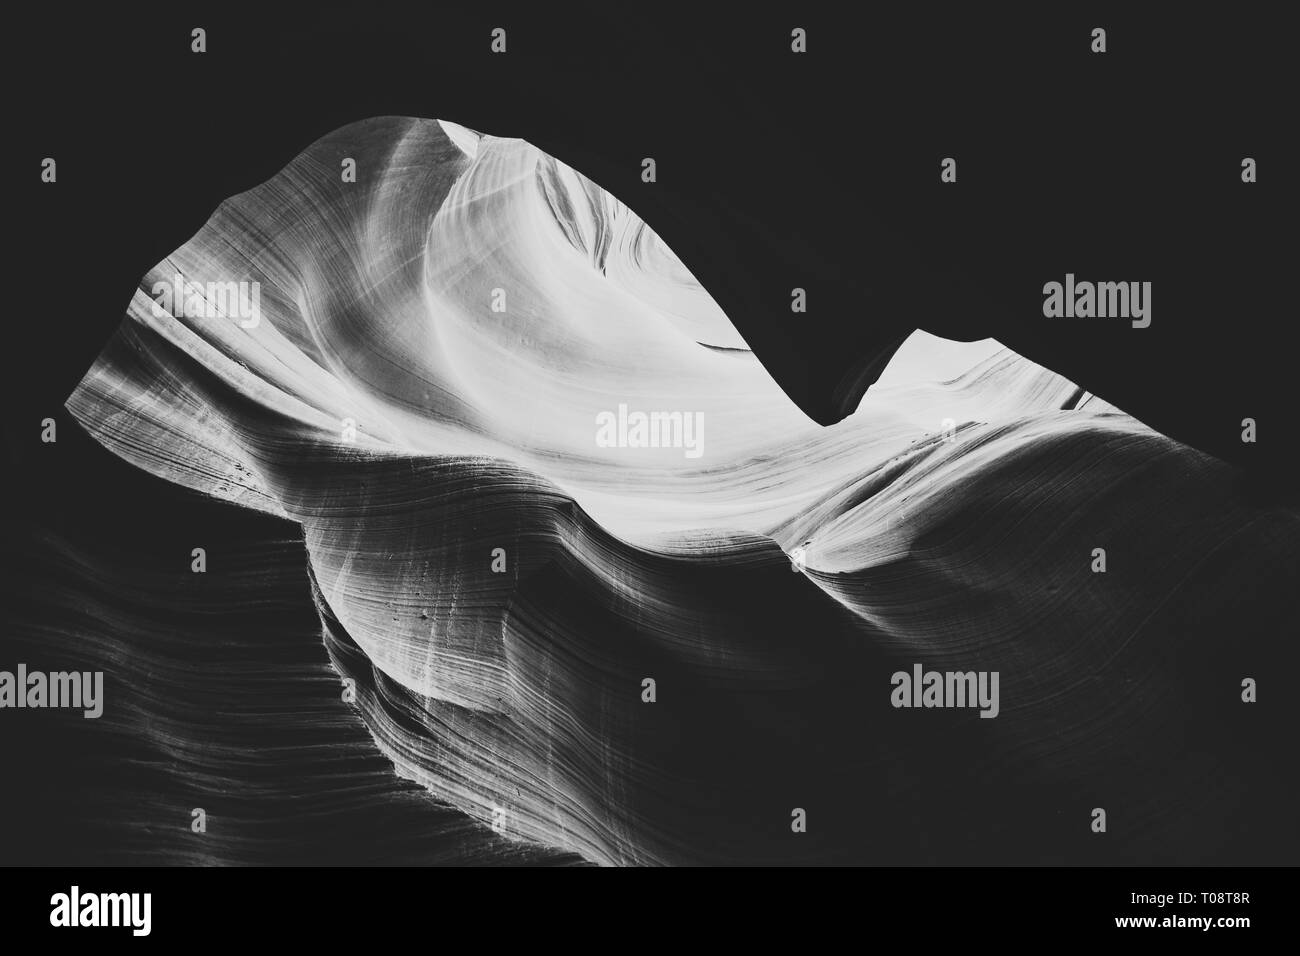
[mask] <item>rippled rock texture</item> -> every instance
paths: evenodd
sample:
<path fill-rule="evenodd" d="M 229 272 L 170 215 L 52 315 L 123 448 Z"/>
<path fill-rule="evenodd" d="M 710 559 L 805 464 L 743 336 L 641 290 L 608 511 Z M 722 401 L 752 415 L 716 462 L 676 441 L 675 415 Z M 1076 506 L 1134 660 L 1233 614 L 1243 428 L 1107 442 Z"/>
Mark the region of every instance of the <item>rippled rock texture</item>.
<path fill-rule="evenodd" d="M 808 420 L 781 391 L 688 268 L 616 197 L 528 144 L 429 120 L 384 117 L 347 127 L 313 145 L 267 184 L 224 203 L 200 232 L 142 279 L 121 328 L 69 400 L 69 410 L 100 444 L 148 473 L 209 497 L 292 522 L 305 546 L 300 595 L 315 602 L 332 666 L 356 687 L 356 704 L 375 743 L 402 776 L 508 839 L 603 864 L 1261 862 L 1295 855 L 1295 773 L 1276 741 L 1295 716 L 1283 674 L 1294 674 L 1300 514 L 1250 503 L 1233 468 L 1160 435 L 1065 379 L 990 342 L 952 343 L 917 332 L 900 349 L 852 416 L 827 429 Z M 1000 713 L 891 706 L 891 675 L 917 665 L 942 671 L 999 672 Z M 232 308 L 157 307 L 156 294 L 179 274 L 192 284 L 259 283 L 256 321 Z M 666 447 L 635 447 L 635 412 L 677 413 Z M 1245 677 L 1260 681 L 1259 703 L 1241 702 Z M 1093 808 L 1106 809 L 1107 833 L 1092 832 Z M 122 655 L 138 654 L 139 635 L 123 636 Z"/>

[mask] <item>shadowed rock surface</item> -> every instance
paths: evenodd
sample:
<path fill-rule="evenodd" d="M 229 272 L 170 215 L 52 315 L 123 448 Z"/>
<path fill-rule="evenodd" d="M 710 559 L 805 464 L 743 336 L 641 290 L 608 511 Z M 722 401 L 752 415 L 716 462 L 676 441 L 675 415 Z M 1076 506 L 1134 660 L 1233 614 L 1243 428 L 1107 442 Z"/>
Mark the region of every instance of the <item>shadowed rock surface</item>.
<path fill-rule="evenodd" d="M 103 446 L 160 479 L 299 525 L 307 554 L 301 593 L 316 600 L 333 665 L 364 688 L 362 714 L 374 740 L 402 774 L 486 827 L 504 810 L 507 836 L 599 863 L 1256 862 L 1295 853 L 1294 772 L 1251 726 L 1265 706 L 1240 703 L 1240 679 L 1294 668 L 1292 586 L 1300 571 L 1300 514 L 1250 501 L 1232 467 L 1159 434 L 1071 382 L 989 341 L 962 344 L 911 335 L 851 416 L 826 429 L 808 420 L 773 381 L 734 326 L 671 250 L 622 202 L 532 146 L 433 121 L 384 117 L 347 127 L 316 143 L 267 184 L 227 201 L 197 235 L 143 278 L 124 322 L 67 405 Z M 1001 672 L 1001 714 L 891 708 L 889 675 L 912 667 Z M 262 321 L 250 330 L 231 319 L 155 313 L 150 291 L 178 271 L 193 282 L 260 281 Z M 692 460 L 679 448 L 600 447 L 596 416 L 619 406 L 703 415 L 702 455 Z M 1102 805 L 1111 819 L 1105 838 L 1088 832 L 1089 812 Z M 342 156 L 358 159 L 358 183 L 339 182 Z M 794 575 L 787 553 L 806 544 L 806 571 Z M 808 810 L 808 833 L 790 832 L 793 807 Z M 1090 571 L 1096 547 L 1107 549 L 1107 573 Z M 644 677 L 657 680 L 656 703 L 640 700 Z M 1276 702 L 1272 720 L 1294 720 L 1293 704 Z M 495 548 L 505 549 L 507 572 L 492 571 Z"/>

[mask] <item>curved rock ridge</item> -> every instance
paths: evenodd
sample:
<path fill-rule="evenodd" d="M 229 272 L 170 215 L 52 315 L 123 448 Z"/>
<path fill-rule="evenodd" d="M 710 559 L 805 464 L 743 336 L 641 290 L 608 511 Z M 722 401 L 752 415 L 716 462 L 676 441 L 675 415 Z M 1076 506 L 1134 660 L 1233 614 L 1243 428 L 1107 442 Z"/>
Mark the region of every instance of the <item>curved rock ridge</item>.
<path fill-rule="evenodd" d="M 1116 862 L 1230 859 L 1243 834 L 1279 823 L 1267 810 L 1222 821 L 1271 771 L 1237 736 L 1234 677 L 1221 689 L 1212 662 L 1224 626 L 1270 661 L 1272 635 L 1300 561 L 1300 515 L 1243 500 L 1228 466 L 1162 436 L 1070 382 L 989 341 L 957 344 L 915 332 L 849 418 L 827 429 L 810 422 L 779 389 L 687 267 L 625 204 L 535 147 L 439 121 L 386 117 L 351 125 L 314 144 L 270 182 L 224 203 L 200 232 L 142 279 L 121 327 L 69 400 L 69 409 L 101 444 L 154 476 L 301 524 L 334 666 L 363 686 L 367 727 L 400 773 L 499 832 L 608 864 L 878 862 Z M 991 721 L 969 711 L 892 708 L 891 673 L 912 667 L 1001 673 L 1001 712 Z M 259 321 L 156 304 L 155 292 L 178 274 L 191 283 L 258 282 Z M 678 415 L 666 447 L 634 447 L 630 415 Z M 1102 803 L 1147 824 L 1089 843 L 1087 812 Z M 1198 743 L 1168 737 L 1175 724 L 1200 730 Z M 1113 567 L 1093 573 L 1094 548 L 1105 548 Z M 791 830 L 793 810 L 807 810 L 808 832 Z"/>

